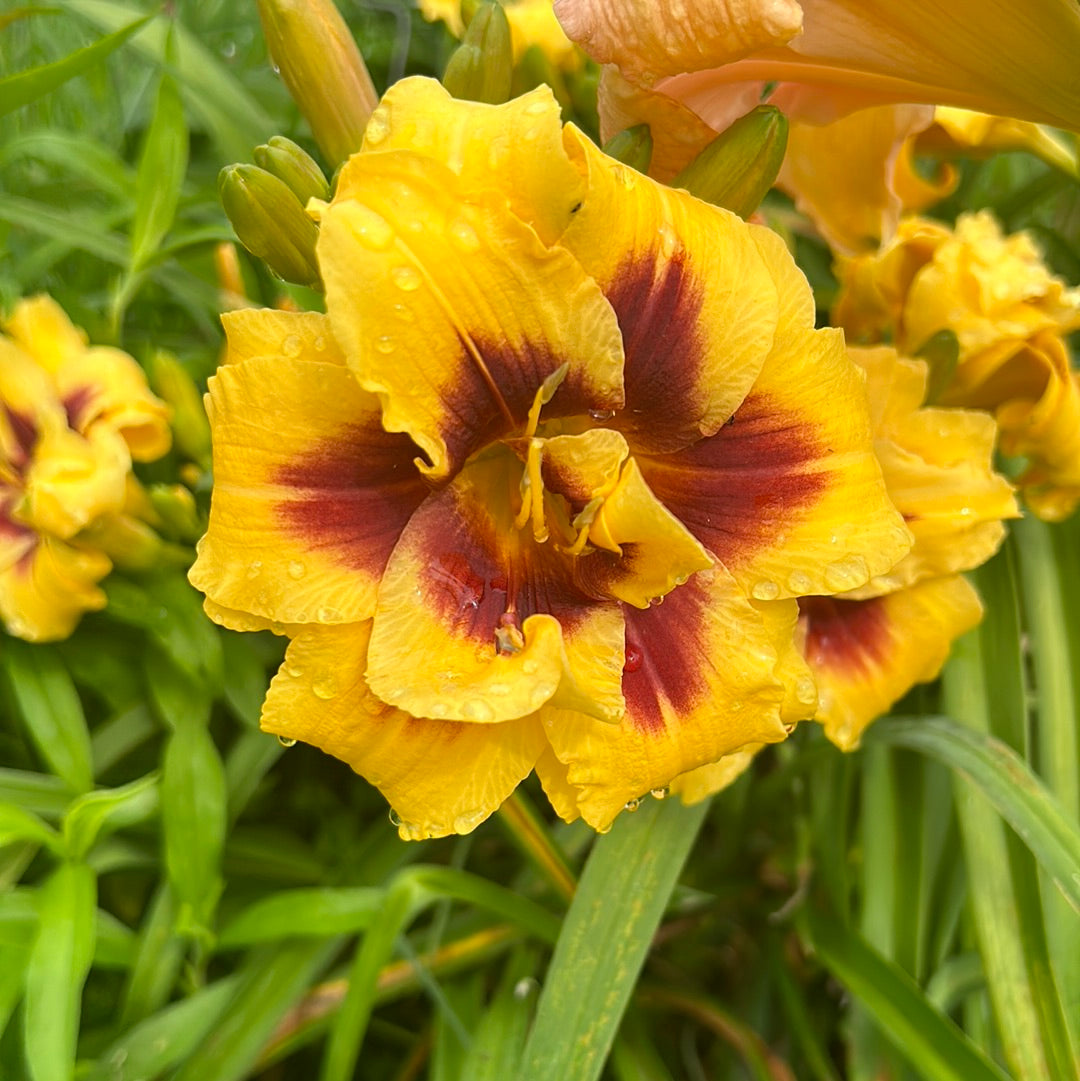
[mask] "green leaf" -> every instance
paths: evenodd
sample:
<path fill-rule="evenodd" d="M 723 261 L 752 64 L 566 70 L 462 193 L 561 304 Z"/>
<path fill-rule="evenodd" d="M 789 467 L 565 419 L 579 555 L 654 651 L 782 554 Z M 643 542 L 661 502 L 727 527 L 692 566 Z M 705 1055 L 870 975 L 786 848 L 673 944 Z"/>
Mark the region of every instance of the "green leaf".
<path fill-rule="evenodd" d="M 71 792 L 67 784 L 60 778 L 54 775 L 14 769 L 0 768 L 0 802 L 14 804 L 35 814 L 58 819 L 66 808 L 71 798 Z"/>
<path fill-rule="evenodd" d="M 59 130 L 35 129 L 10 140 L 0 147 L 0 166 L 6 166 L 15 161 L 26 158 L 36 162 L 46 161 L 62 167 L 72 174 L 83 177 L 102 192 L 125 204 L 134 200 L 134 176 L 122 159 L 109 148 L 88 138 L 85 133 L 72 133 Z"/>
<path fill-rule="evenodd" d="M 519 1081 L 592 1081 L 599 1077 L 625 1008 L 661 918 L 705 814 L 709 802 L 686 808 L 677 800 L 649 801 L 633 815 L 621 815 L 609 834 L 599 838 L 589 858 L 562 927 L 540 998 L 536 1018 L 523 1058 Z"/>
<path fill-rule="evenodd" d="M 385 891 L 373 888 L 318 888 L 279 891 L 252 904 L 231 921 L 220 934 L 218 949 L 228 949 L 273 941 L 293 936 L 322 936 L 353 933 L 366 928 L 379 910 Z"/>
<path fill-rule="evenodd" d="M 877 953 L 858 935 L 836 920 L 806 909 L 802 915 L 802 926 L 809 943 L 822 963 L 856 998 L 925 1081 L 1009 1081 L 1007 1075 L 981 1053 L 954 1023 L 935 1009 L 908 975 Z"/>
<path fill-rule="evenodd" d="M 31 841 L 45 846 L 57 854 L 63 853 L 63 843 L 59 834 L 38 816 L 18 806 L 7 803 L 0 803 L 0 847 L 18 841 Z"/>
<path fill-rule="evenodd" d="M 931 756 L 963 774 L 974 783 L 1025 842 L 1075 909 L 1080 913 L 1080 832 L 1068 819 L 1052 793 L 1034 774 L 1021 757 L 1007 745 L 987 734 L 971 730 L 943 717 L 922 717 L 910 719 L 890 719 L 879 722 L 868 733 L 867 742 L 881 742 L 910 748 Z"/>
<path fill-rule="evenodd" d="M 487 1010 L 474 1030 L 472 1042 L 468 1050 L 461 1076 L 472 1081 L 502 1081 L 516 1076 L 518 1063 L 524 1046 L 532 1008 L 534 981 L 539 962 L 537 950 L 521 947 L 512 954 Z"/>
<path fill-rule="evenodd" d="M 159 1009 L 168 1001 L 184 958 L 187 943 L 173 932 L 178 910 L 173 893 L 166 881 L 161 881 L 145 909 L 135 945 L 128 979 L 124 989 L 118 1024 L 120 1030 L 126 1030 Z"/>
<path fill-rule="evenodd" d="M 70 675 L 56 652 L 47 646 L 28 644 L 12 638 L 6 641 L 3 658 L 19 710 L 33 741 L 50 768 L 76 792 L 88 791 L 93 784 L 89 735 L 81 703 Z"/>
<path fill-rule="evenodd" d="M 82 48 L 58 61 L 0 79 L 0 118 L 49 93 L 67 81 L 99 63 L 149 22 L 152 16 L 144 16 L 126 25 L 89 46 Z"/>
<path fill-rule="evenodd" d="M 63 833 L 69 856 L 74 859 L 81 859 L 102 833 L 107 833 L 144 820 L 157 813 L 159 802 L 158 779 L 157 774 L 150 774 L 121 788 L 99 790 L 82 795 L 73 801 L 64 818 Z"/>
<path fill-rule="evenodd" d="M 154 113 L 145 137 L 137 167 L 135 207 L 131 238 L 131 266 L 134 273 L 138 272 L 156 250 L 173 223 L 186 168 L 188 152 L 188 136 L 182 103 L 173 79 L 164 72 L 160 79 Z"/>
<path fill-rule="evenodd" d="M 40 890 L 38 901 L 39 929 L 27 967 L 24 1024 L 26 1061 L 32 1081 L 68 1081 L 73 1077 L 82 988 L 93 957 L 96 925 L 96 880 L 93 870 L 85 864 L 65 862 L 53 871 Z"/>

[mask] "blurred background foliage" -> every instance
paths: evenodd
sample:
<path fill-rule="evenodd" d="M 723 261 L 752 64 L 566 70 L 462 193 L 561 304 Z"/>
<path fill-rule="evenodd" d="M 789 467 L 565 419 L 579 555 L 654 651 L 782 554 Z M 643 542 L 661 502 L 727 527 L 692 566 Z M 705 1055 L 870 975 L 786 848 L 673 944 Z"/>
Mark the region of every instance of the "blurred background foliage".
<path fill-rule="evenodd" d="M 1079 768 L 1080 576 L 1077 526 L 1022 522 L 1001 554 L 977 575 L 990 617 L 959 646 L 941 684 L 916 690 L 854 755 L 841 755 L 809 724 L 700 812 L 650 800 L 609 835 L 662 849 L 670 866 L 604 865 L 606 839 L 543 818 L 539 790 L 529 781 L 501 815 L 467 837 L 407 844 L 398 840 L 381 797 L 338 762 L 300 744 L 289 749 L 257 730 L 261 700 L 284 645 L 270 635 L 235 635 L 209 623 L 180 569 L 108 579 L 109 608 L 86 617 L 69 641 L 44 647 L 0 637 L 0 1078 L 51 1081 L 386 1079 L 612 1078 L 619 1081 L 1080 1079 Z M 156 351 L 169 350 L 200 385 L 218 361 L 223 287 L 217 246 L 233 237 L 217 198 L 217 171 L 279 132 L 319 154 L 268 61 L 253 3 L 63 0 L 0 10 L 0 305 L 48 291 L 95 342 L 121 345 L 153 372 Z M 962 164 L 962 184 L 936 214 L 992 206 L 1007 229 L 1030 228 L 1063 278 L 1080 281 L 1080 190 L 1076 182 L 1022 153 Z M 440 74 L 455 43 L 441 24 L 427 24 L 405 0 L 343 4 L 379 91 L 404 73 Z M 148 484 L 185 484 L 206 514 L 209 464 L 183 445 L 139 473 Z M 768 204 L 826 305 L 832 297 L 828 253 L 779 201 Z M 242 288 L 252 303 L 318 306 L 319 295 L 281 282 L 241 251 Z M 561 1066 L 573 1012 L 614 1035 L 622 1009 L 606 994 L 631 996 L 606 1066 L 602 1032 L 589 1066 Z M 104 40 L 81 73 L 45 93 L 18 81 L 21 72 L 52 71 Z M 649 956 L 639 983 L 603 944 L 606 927 Z M 568 1005 L 544 1005 L 522 1066 L 517 1061 L 545 978 L 568 988 Z M 919 720 L 943 712 L 967 727 Z M 585 866 L 577 902 L 566 916 L 569 897 Z M 564 945 L 544 976 L 560 928 Z"/>

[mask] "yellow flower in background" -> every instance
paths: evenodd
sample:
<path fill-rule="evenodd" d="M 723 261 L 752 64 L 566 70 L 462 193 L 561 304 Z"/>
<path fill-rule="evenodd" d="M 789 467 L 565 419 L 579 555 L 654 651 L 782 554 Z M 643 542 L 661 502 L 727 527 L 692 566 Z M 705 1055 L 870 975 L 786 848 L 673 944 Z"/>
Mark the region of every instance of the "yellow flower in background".
<path fill-rule="evenodd" d="M 545 88 L 499 107 L 455 101 L 429 79 L 396 83 L 371 118 L 363 149 L 343 170 L 333 202 L 317 208 L 328 315 L 239 310 L 224 317 L 230 353 L 209 387 L 216 476 L 209 528 L 191 575 L 213 618 L 235 629 L 272 628 L 292 640 L 263 710 L 263 729 L 318 746 L 346 761 L 385 793 L 407 838 L 471 831 L 535 768 L 559 814 L 605 829 L 626 804 L 750 743 L 776 742 L 816 708 L 815 686 L 793 643 L 798 598 L 860 587 L 906 555 L 911 536 L 887 498 L 872 448 L 863 384 L 836 331 L 815 329 L 811 292 L 777 236 L 621 167 L 560 121 L 558 104 Z"/>
<path fill-rule="evenodd" d="M 88 347 L 84 336 L 50 298 L 41 296 L 19 302 L 0 336 L 0 617 L 9 633 L 34 641 L 59 639 L 68 636 L 84 611 L 103 607 L 106 599 L 96 584 L 111 568 L 109 557 L 83 535 L 87 529 L 124 509 L 132 457 L 145 461 L 158 456 L 170 446 L 166 406 L 149 392 L 143 372 L 132 358 L 116 349 Z"/>
<path fill-rule="evenodd" d="M 503 6 L 510 29 L 515 64 L 530 47 L 537 47 L 556 70 L 577 71 L 584 63 L 584 55 L 567 37 L 555 16 L 550 0 L 508 0 Z M 460 0 L 417 0 L 422 16 L 429 21 L 443 21 L 454 36 L 460 39 L 466 29 Z"/>
<path fill-rule="evenodd" d="M 875 254 L 837 261 L 841 289 L 832 317 L 855 340 L 874 341 L 889 334 L 902 352 L 915 353 L 938 331 L 955 332 L 960 347 L 957 369 L 939 397 L 939 404 L 987 410 L 996 416 L 1003 453 L 1028 459 L 1028 468 L 1018 481 L 1026 501 L 1041 518 L 1059 520 L 1069 515 L 1080 500 L 1080 439 L 1077 435 L 1080 389 L 1062 336 L 1080 326 L 1080 289 L 1071 289 L 1050 273 L 1031 237 L 1022 232 L 1005 237 L 991 215 L 985 212 L 960 216 L 954 229 L 916 218 L 903 221 L 894 241 Z"/>

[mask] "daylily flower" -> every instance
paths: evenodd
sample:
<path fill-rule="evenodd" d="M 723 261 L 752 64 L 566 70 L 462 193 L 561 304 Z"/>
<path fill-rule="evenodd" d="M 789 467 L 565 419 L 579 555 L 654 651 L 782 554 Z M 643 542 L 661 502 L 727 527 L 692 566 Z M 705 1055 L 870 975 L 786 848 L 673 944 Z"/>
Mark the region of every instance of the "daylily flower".
<path fill-rule="evenodd" d="M 889 239 L 902 210 L 920 210 L 949 190 L 953 174 L 947 169 L 929 185 L 909 166 L 913 140 L 935 123 L 934 105 L 953 106 L 1080 129 L 1080 96 L 1072 76 L 1072 58 L 1080 41 L 1080 15 L 1070 0 L 1044 0 L 1035 11 L 1002 4 L 971 14 L 930 4 L 852 3 L 839 0 L 712 2 L 696 5 L 691 19 L 671 19 L 662 7 L 636 0 L 557 0 L 555 8 L 569 36 L 606 65 L 599 94 L 602 139 L 636 123 L 649 122 L 654 138 L 653 176 L 668 181 L 712 139 L 766 96 L 789 116 L 789 152 L 778 182 L 836 250 L 853 253 Z M 1067 168 L 1068 154 L 1029 124 L 1011 136 Z M 959 125 L 958 136 L 1002 136 L 1002 121 L 996 126 Z"/>
<path fill-rule="evenodd" d="M 132 456 L 146 461 L 161 454 L 170 444 L 166 407 L 150 393 L 141 370 L 132 358 L 116 349 L 87 347 L 85 338 L 51 299 L 43 296 L 19 302 L 0 336 L 0 617 L 9 633 L 34 641 L 66 638 L 84 611 L 103 607 L 106 598 L 96 585 L 112 566 L 99 544 L 88 541 L 85 532 L 124 509 Z"/>
<path fill-rule="evenodd" d="M 960 361 L 939 399 L 941 405 L 964 406 L 995 413 L 1003 452 L 1028 459 L 1028 468 L 1018 481 L 1027 502 L 1040 517 L 1057 521 L 1071 513 L 1080 498 L 1080 389 L 1062 336 L 1080 326 L 1080 289 L 1070 289 L 1048 271 L 1033 240 L 1024 232 L 1005 237 L 989 213 L 960 216 L 955 229 L 916 218 L 904 220 L 895 240 L 873 255 L 838 260 L 837 271 L 842 287 L 832 317 L 855 340 L 873 341 L 889 334 L 903 352 L 916 353 L 933 335 L 945 329 L 957 334 Z"/>
<path fill-rule="evenodd" d="M 216 474 L 210 525 L 191 574 L 214 618 L 239 630 L 269 626 L 292 639 L 263 711 L 263 728 L 334 753 L 380 788 L 394 807 L 404 838 L 469 831 L 493 811 L 535 766 L 558 812 L 604 829 L 627 803 L 749 743 L 775 742 L 815 708 L 814 686 L 792 643 L 799 596 L 854 588 L 887 571 L 909 550 L 910 534 L 887 499 L 872 449 L 863 385 L 837 331 L 814 330 L 811 292 L 777 236 L 647 179 L 606 157 L 574 129 L 560 127 L 558 105 L 545 87 L 501 107 L 455 101 L 429 79 L 396 83 L 373 115 L 362 152 L 346 163 L 332 203 L 316 207 L 327 315 L 242 310 L 224 316 L 230 354 L 209 387 Z"/>

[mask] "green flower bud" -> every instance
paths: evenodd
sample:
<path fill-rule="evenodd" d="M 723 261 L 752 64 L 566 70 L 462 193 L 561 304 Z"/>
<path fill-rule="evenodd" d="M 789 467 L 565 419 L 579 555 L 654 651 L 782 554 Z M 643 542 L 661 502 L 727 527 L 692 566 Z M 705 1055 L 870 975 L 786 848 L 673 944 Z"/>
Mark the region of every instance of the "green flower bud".
<path fill-rule="evenodd" d="M 204 465 L 209 465 L 211 443 L 210 428 L 199 390 L 184 366 L 170 353 L 160 350 L 154 354 L 151 366 L 151 379 L 157 394 L 172 407 L 172 427 L 175 445 L 185 457 Z"/>
<path fill-rule="evenodd" d="M 329 199 L 330 191 L 328 182 L 317 162 L 298 145 L 288 138 L 278 135 L 271 138 L 267 143 L 256 147 L 253 155 L 256 164 L 280 179 L 292 190 L 304 207 L 312 197 L 325 201 Z"/>
<path fill-rule="evenodd" d="M 191 554 L 189 549 L 165 541 L 148 525 L 126 514 L 107 514 L 96 519 L 78 535 L 79 540 L 105 553 L 119 569 L 135 572 L 152 572 L 171 566 L 181 567 L 190 564 Z"/>
<path fill-rule="evenodd" d="M 317 143 L 329 164 L 334 168 L 360 148 L 367 121 L 377 102 L 377 96 L 362 57 L 343 18 L 330 0 L 256 0 L 269 51 L 290 94 L 307 120 Z"/>
<path fill-rule="evenodd" d="M 754 212 L 775 181 L 786 151 L 788 125 L 785 116 L 774 106 L 760 105 L 738 120 L 712 142 L 671 182 L 671 186 L 684 188 L 703 200 L 728 209 L 745 218 Z"/>
<path fill-rule="evenodd" d="M 603 148 L 604 153 L 643 174 L 647 174 L 652 155 L 653 143 L 649 124 L 639 124 L 620 132 L 606 143 Z"/>
<path fill-rule="evenodd" d="M 931 336 L 919 349 L 916 356 L 927 362 L 929 369 L 927 387 L 924 405 L 930 406 L 935 405 L 952 381 L 958 366 L 960 349 L 957 334 L 950 328 L 945 328 Z"/>
<path fill-rule="evenodd" d="M 199 513 L 195 498 L 190 490 L 182 485 L 154 484 L 147 491 L 150 504 L 160 519 L 166 533 L 184 542 L 194 542 L 206 531 L 206 521 Z"/>
<path fill-rule="evenodd" d="M 315 254 L 318 227 L 308 216 L 296 195 L 282 180 L 258 166 L 245 164 L 234 164 L 223 169 L 219 175 L 219 192 L 222 203 L 241 243 L 254 255 L 264 260 L 271 270 L 286 281 L 318 288 L 321 284 Z"/>
<path fill-rule="evenodd" d="M 510 99 L 513 71 L 513 53 L 509 23 L 500 3 L 482 3 L 471 18 L 460 45 L 450 57 L 442 81 L 447 90 L 456 98 L 492 104 L 502 104 Z"/>

